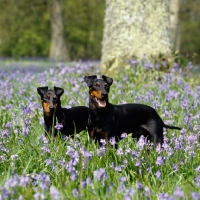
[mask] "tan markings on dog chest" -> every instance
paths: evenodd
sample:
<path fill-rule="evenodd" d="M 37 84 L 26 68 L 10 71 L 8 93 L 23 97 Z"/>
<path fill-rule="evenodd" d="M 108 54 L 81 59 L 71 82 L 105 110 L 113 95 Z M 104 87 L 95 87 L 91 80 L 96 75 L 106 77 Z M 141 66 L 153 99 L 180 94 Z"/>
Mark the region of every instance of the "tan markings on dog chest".
<path fill-rule="evenodd" d="M 104 139 L 107 139 L 106 132 L 102 130 L 100 132 Z"/>

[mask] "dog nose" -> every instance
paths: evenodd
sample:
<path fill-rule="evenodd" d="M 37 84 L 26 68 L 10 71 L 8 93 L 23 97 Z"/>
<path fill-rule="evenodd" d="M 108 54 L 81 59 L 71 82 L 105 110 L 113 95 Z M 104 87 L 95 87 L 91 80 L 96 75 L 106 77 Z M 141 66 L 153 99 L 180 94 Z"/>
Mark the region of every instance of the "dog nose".
<path fill-rule="evenodd" d="M 52 106 L 50 106 L 49 109 L 52 110 L 55 108 Z"/>
<path fill-rule="evenodd" d="M 101 95 L 103 98 L 107 96 L 107 93 L 102 93 Z"/>

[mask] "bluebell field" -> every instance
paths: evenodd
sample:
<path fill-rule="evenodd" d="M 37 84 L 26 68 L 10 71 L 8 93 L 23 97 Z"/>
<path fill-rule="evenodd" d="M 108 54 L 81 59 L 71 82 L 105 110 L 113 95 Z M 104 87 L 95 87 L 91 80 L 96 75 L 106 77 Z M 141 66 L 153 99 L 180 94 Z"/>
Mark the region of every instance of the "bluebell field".
<path fill-rule="evenodd" d="M 155 149 L 153 145 L 146 144 L 146 139 L 142 137 L 138 142 L 130 137 L 128 133 L 122 133 L 118 149 L 114 148 L 115 140 L 111 137 L 109 146 L 104 145 L 105 141 L 101 141 L 103 146 L 99 147 L 89 140 L 87 132 L 82 132 L 74 138 L 66 138 L 49 141 L 44 136 L 42 107 L 40 98 L 37 92 L 37 87 L 44 86 L 56 86 L 64 88 L 65 92 L 61 98 L 62 106 L 67 108 L 79 105 L 88 105 L 88 89 L 83 80 L 85 75 L 92 75 L 97 74 L 100 78 L 99 63 L 94 61 L 82 62 L 44 64 L 44 62 L 7 62 L 1 61 L 0 72 L 0 200 L 7 199 L 88 199 L 122 199 L 126 200 L 145 199 L 171 200 L 176 199 L 191 199 L 196 200 L 200 199 L 200 81 L 192 63 L 183 69 L 177 65 L 166 73 L 159 70 L 159 64 L 139 63 L 135 61 L 130 61 L 130 69 L 113 76 L 114 82 L 110 90 L 109 101 L 114 104 L 135 103 L 142 103 L 154 107 L 166 124 L 182 127 L 182 131 L 172 130 L 164 130 L 164 144 L 162 150 L 158 145 Z"/>

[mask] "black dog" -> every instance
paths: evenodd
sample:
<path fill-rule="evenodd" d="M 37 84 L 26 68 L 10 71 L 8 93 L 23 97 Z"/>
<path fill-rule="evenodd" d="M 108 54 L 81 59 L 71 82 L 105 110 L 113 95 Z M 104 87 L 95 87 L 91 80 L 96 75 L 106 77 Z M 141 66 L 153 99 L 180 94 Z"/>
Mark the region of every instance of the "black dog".
<path fill-rule="evenodd" d="M 157 113 L 155 109 L 149 106 L 141 104 L 132 104 L 114 105 L 109 103 L 108 99 L 109 89 L 113 82 L 113 79 L 109 77 L 103 75 L 101 79 L 97 79 L 96 75 L 91 76 L 85 76 L 84 79 L 87 84 L 89 88 L 89 107 L 88 128 L 89 136 L 99 142 L 100 142 L 100 139 L 110 139 L 111 137 L 115 137 L 116 141 L 119 141 L 122 133 L 124 132 L 128 133 L 132 133 L 132 136 L 138 138 L 142 135 L 151 137 L 152 135 L 155 143 L 160 143 L 162 146 L 163 140 L 163 128 L 176 129 L 180 130 L 180 128 L 173 126 L 169 126 L 165 124 Z"/>
<path fill-rule="evenodd" d="M 77 106 L 72 108 L 66 109 L 68 108 L 62 108 L 60 98 L 64 92 L 64 89 L 57 87 L 54 86 L 54 90 L 50 90 L 47 86 L 43 87 L 38 87 L 37 90 L 38 94 L 41 96 L 43 109 L 44 119 L 44 123 L 45 135 L 49 137 L 53 134 L 55 138 L 57 135 L 57 129 L 55 129 L 56 121 L 63 126 L 60 130 L 60 132 L 64 135 L 69 136 L 74 135 L 75 132 L 78 133 L 86 129 L 88 122 L 88 108 L 84 106 Z"/>

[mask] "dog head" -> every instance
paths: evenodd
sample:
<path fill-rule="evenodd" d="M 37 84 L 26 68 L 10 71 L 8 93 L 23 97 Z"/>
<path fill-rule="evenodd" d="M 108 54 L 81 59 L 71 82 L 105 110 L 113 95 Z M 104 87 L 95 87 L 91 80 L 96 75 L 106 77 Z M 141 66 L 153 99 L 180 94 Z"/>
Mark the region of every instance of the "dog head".
<path fill-rule="evenodd" d="M 47 86 L 43 87 L 39 87 L 38 86 L 37 91 L 40 96 L 42 100 L 42 102 L 43 110 L 46 116 L 52 116 L 56 111 L 57 107 L 60 103 L 60 98 L 64 92 L 64 89 L 54 86 L 54 90 L 49 90 Z"/>
<path fill-rule="evenodd" d="M 113 79 L 104 75 L 102 75 L 102 79 L 97 79 L 97 76 L 95 75 L 91 76 L 85 76 L 84 79 L 85 83 L 86 81 L 88 88 L 89 86 L 89 92 L 91 100 L 95 108 L 105 108 L 108 102 L 108 97 L 110 86 L 112 85 L 113 81 Z"/>

